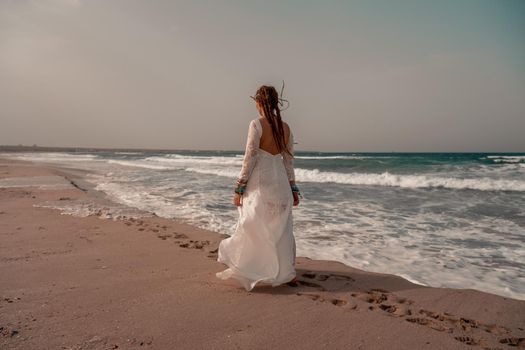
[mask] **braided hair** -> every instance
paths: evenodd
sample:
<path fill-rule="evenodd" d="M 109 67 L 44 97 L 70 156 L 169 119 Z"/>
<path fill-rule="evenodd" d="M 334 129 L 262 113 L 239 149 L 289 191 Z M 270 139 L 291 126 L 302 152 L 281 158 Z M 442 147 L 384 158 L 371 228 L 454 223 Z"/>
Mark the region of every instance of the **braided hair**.
<path fill-rule="evenodd" d="M 263 115 L 271 126 L 273 137 L 280 152 L 285 152 L 292 156 L 293 156 L 286 146 L 284 129 L 279 106 L 283 101 L 288 102 L 280 98 L 276 90 L 273 86 L 262 85 L 257 91 L 254 98 L 252 97 L 261 107 L 263 111 Z"/>

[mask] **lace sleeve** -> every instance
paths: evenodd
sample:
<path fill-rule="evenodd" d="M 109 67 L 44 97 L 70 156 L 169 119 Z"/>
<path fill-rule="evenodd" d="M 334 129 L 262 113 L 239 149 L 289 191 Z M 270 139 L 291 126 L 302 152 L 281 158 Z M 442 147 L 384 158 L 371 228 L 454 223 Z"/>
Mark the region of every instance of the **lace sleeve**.
<path fill-rule="evenodd" d="M 283 152 L 283 160 L 289 181 L 295 181 L 294 164 L 294 159 L 292 156 L 285 152 Z M 287 148 L 293 156 L 294 152 L 294 148 L 293 144 L 294 140 L 292 132 L 290 128 L 290 134 L 287 146 Z"/>
<path fill-rule="evenodd" d="M 257 160 L 258 150 L 260 143 L 260 135 L 255 120 L 252 120 L 249 126 L 246 147 L 243 162 L 242 168 L 240 172 L 238 180 L 243 183 L 247 183 L 250 176 Z"/>

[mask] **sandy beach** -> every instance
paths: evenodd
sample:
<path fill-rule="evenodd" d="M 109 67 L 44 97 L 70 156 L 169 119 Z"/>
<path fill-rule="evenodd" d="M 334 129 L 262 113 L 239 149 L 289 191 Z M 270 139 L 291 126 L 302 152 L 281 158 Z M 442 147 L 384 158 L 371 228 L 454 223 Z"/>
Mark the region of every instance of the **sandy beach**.
<path fill-rule="evenodd" d="M 172 220 L 152 216 L 105 219 L 103 212 L 85 217 L 61 215 L 61 211 L 38 206 L 50 201 L 108 200 L 82 184 L 83 180 L 69 170 L 37 165 L 27 162 L 0 159 L 0 349 L 346 349 L 507 349 L 525 347 L 525 301 L 503 297 L 470 289 L 431 288 L 414 284 L 398 276 L 367 272 L 336 262 L 298 257 L 296 264 L 299 284 L 274 287 L 260 285 L 248 293 L 233 280 L 221 281 L 214 275 L 226 267 L 216 261 L 218 243 L 226 236 Z"/>

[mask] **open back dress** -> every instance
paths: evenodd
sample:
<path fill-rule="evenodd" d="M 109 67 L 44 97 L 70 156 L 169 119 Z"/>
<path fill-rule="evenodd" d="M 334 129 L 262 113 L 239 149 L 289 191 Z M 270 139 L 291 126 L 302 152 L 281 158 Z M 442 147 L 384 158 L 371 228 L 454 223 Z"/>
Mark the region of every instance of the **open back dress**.
<path fill-rule="evenodd" d="M 216 274 L 221 279 L 235 278 L 248 291 L 252 290 L 257 283 L 270 284 L 274 287 L 292 280 L 296 275 L 295 267 L 296 247 L 293 231 L 292 211 L 293 197 L 289 182 L 295 179 L 293 164 L 293 157 L 285 152 L 273 154 L 259 148 L 263 129 L 259 117 L 250 122 L 245 153 L 239 180 L 248 181 L 242 199 L 242 206 L 238 206 L 239 217 L 235 231 L 230 237 L 221 241 L 218 253 L 218 261 L 227 265 L 227 269 Z M 293 155 L 293 135 L 291 129 L 287 144 L 288 151 Z"/>

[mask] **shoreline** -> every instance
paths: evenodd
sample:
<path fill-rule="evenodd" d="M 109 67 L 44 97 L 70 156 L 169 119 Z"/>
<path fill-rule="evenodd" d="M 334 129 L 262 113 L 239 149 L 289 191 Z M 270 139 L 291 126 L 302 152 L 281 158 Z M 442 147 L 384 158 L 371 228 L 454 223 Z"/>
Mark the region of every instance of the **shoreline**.
<path fill-rule="evenodd" d="M 349 186 L 328 182 L 326 186 L 335 197 L 322 199 L 323 203 L 333 203 L 329 206 L 321 205 L 314 196 L 325 187 L 316 183 L 324 178 L 309 179 L 305 177 L 307 189 L 305 200 L 300 207 L 295 208 L 294 227 L 299 257 L 334 260 L 356 268 L 372 272 L 395 274 L 421 286 L 461 289 L 468 288 L 525 301 L 522 273 L 512 267 L 518 267 L 524 253 L 518 249 L 505 250 L 512 244 L 519 244 L 523 241 L 512 237 L 513 232 L 519 238 L 523 224 L 509 214 L 509 206 L 518 210 L 525 202 L 514 193 L 498 190 L 495 194 L 469 191 L 469 185 L 460 189 L 475 206 L 471 214 L 466 214 L 472 205 L 459 198 L 454 187 L 444 188 L 397 186 L 387 182 L 405 175 L 369 173 L 374 183 L 363 186 Z M 37 156 L 15 157 L 5 154 L 6 158 L 43 164 L 79 181 L 111 207 L 110 201 L 123 207 L 134 208 L 134 215 L 141 211 L 151 213 L 208 230 L 232 234 L 237 212 L 224 201 L 225 180 L 230 174 L 213 168 L 220 159 L 230 163 L 232 157 L 206 156 L 204 163 L 211 162 L 210 166 L 193 166 L 193 156 L 177 155 L 173 167 L 171 156 L 166 158 L 153 155 L 129 156 L 91 154 L 70 159 L 71 154 L 51 155 L 41 158 Z M 407 176 L 403 181 L 418 182 L 423 178 L 431 182 L 463 181 L 453 176 L 428 180 L 424 174 Z M 197 176 L 202 176 L 205 184 L 213 187 L 197 195 L 185 181 L 195 185 Z M 414 205 L 401 202 L 398 207 L 389 205 L 400 196 L 415 196 Z M 440 193 L 449 196 L 451 209 L 443 211 Z M 499 184 L 482 177 L 477 187 Z M 348 204 L 340 208 L 336 205 L 340 200 Z M 63 209 L 65 203 L 55 203 L 57 207 Z M 359 198 L 355 201 L 350 198 L 357 193 Z M 170 179 L 173 171 L 178 181 Z M 74 214 L 74 209 L 68 207 L 67 212 Z M 426 203 L 422 208 L 418 208 L 418 203 Z M 478 207 L 480 202 L 486 203 L 484 207 Z M 509 235 L 509 241 L 500 239 Z M 503 199 L 507 206 L 500 207 Z M 84 205 L 77 210 L 86 211 Z M 199 156 L 196 165 L 203 160 Z M 383 195 L 383 186 L 387 186 Z"/>
<path fill-rule="evenodd" d="M 450 349 L 455 348 L 525 346 L 525 301 L 513 299 L 471 289 L 433 288 L 412 283 L 398 276 L 364 271 L 333 261 L 298 257 L 296 267 L 300 281 L 298 287 L 258 285 L 249 293 L 233 280 L 223 281 L 215 278 L 215 273 L 226 268 L 216 261 L 216 248 L 224 235 L 156 216 L 102 220 L 97 216 L 78 217 L 60 214 L 58 210 L 33 206 L 48 201 L 108 201 L 90 188 L 74 170 L 0 158 L 0 179 L 41 176 L 66 178 L 65 184 L 49 188 L 27 187 L 0 187 L 0 213 L 2 242 L 0 264 L 0 324 L 1 330 L 0 345 L 10 349 L 39 348 L 101 349 L 116 345 L 120 348 L 199 348 L 266 347 L 287 348 L 299 344 L 304 348 L 318 349 L 323 347 L 353 349 L 409 348 Z M 129 328 L 139 330 L 142 338 L 133 335 Z M 275 319 L 290 326 L 280 327 Z M 273 339 L 266 339 L 270 331 Z M 213 333 L 210 338 L 202 333 Z"/>

